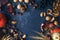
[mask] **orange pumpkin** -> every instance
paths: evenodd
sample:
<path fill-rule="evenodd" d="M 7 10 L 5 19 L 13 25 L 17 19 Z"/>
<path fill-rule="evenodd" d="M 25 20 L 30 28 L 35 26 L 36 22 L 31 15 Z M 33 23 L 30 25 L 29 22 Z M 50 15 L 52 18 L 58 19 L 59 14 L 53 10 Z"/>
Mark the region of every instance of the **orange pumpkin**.
<path fill-rule="evenodd" d="M 52 30 L 51 31 L 52 34 L 58 32 L 56 33 L 60 33 L 60 28 L 56 28 Z"/>
<path fill-rule="evenodd" d="M 0 13 L 0 28 L 3 28 L 5 26 L 6 22 L 6 18 L 4 14 Z"/>

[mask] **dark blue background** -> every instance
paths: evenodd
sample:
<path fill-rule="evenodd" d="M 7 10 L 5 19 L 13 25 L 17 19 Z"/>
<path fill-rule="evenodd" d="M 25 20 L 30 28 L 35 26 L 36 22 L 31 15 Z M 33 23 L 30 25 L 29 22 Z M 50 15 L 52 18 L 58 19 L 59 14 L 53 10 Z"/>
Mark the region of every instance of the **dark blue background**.
<path fill-rule="evenodd" d="M 53 0 L 48 0 L 47 4 L 46 1 L 47 0 L 44 0 L 44 5 L 43 6 L 45 7 L 43 8 L 39 6 L 43 4 L 40 3 L 42 1 L 40 0 L 35 0 L 35 4 L 36 2 L 38 4 L 38 8 L 36 9 L 32 8 L 32 6 L 31 6 L 28 4 L 27 3 L 28 8 L 27 9 L 23 14 L 21 17 L 20 14 L 16 14 L 15 16 L 12 16 L 12 20 L 13 19 L 17 20 L 17 27 L 19 30 L 20 31 L 21 31 L 26 34 L 28 35 L 27 38 L 27 40 L 36 40 L 34 39 L 29 38 L 29 36 L 33 36 L 38 35 L 33 32 L 33 30 L 35 30 L 39 32 L 41 32 L 40 29 L 40 25 L 42 22 L 46 22 L 43 17 L 42 19 L 40 16 L 40 12 L 45 11 L 49 8 L 53 9 L 52 8 L 52 4 Z M 8 1 L 13 3 L 11 4 L 15 6 L 19 4 L 19 2 L 15 3 L 11 1 L 13 0 Z M 17 9 L 15 9 L 15 11 L 16 13 L 21 12 Z M 1 12 L 5 13 L 6 9 L 3 11 Z M 24 3 L 24 2 L 23 1 L 23 3 Z M 5 6 L 5 5 L 4 4 L 4 6 Z"/>

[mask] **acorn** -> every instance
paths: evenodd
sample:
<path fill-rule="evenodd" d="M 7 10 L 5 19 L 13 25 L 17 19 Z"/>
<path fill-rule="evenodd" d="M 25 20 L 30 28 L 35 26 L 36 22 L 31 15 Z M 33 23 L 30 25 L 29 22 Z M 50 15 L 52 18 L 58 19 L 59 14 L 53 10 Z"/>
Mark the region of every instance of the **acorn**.
<path fill-rule="evenodd" d="M 57 2 L 56 4 L 57 8 L 59 6 Z"/>
<path fill-rule="evenodd" d="M 17 9 L 21 9 L 21 4 L 18 4 L 17 7 Z"/>
<path fill-rule="evenodd" d="M 20 10 L 22 13 L 25 12 L 25 7 L 22 6 Z"/>
<path fill-rule="evenodd" d="M 12 34 L 14 32 L 12 28 L 10 31 Z"/>
<path fill-rule="evenodd" d="M 40 15 L 41 17 L 46 16 L 46 13 L 45 12 L 41 12 Z"/>
<path fill-rule="evenodd" d="M 40 15 L 40 17 L 43 17 L 43 12 L 41 12 Z"/>
<path fill-rule="evenodd" d="M 9 3 L 6 5 L 9 6 L 13 4 Z"/>
<path fill-rule="evenodd" d="M 60 7 L 60 4 L 59 5 Z"/>
<path fill-rule="evenodd" d="M 58 25 L 58 21 L 54 21 L 54 25 Z"/>
<path fill-rule="evenodd" d="M 24 0 L 25 3 L 29 3 L 29 0 Z"/>
<path fill-rule="evenodd" d="M 7 12 L 9 13 L 13 12 L 13 7 L 11 3 L 8 3 L 7 6 Z"/>
<path fill-rule="evenodd" d="M 38 7 L 37 3 L 36 5 L 35 3 L 33 7 L 34 9 Z"/>
<path fill-rule="evenodd" d="M 14 24 L 18 23 L 17 22 L 13 20 L 11 23 Z"/>
<path fill-rule="evenodd" d="M 23 2 L 23 0 L 19 0 L 19 2 Z"/>
<path fill-rule="evenodd" d="M 55 17 L 58 17 L 59 15 L 59 13 L 53 13 L 54 18 Z"/>
<path fill-rule="evenodd" d="M 46 21 L 50 21 L 51 19 L 51 17 L 50 16 L 46 16 Z"/>
<path fill-rule="evenodd" d="M 13 0 L 13 2 L 18 2 L 18 0 Z"/>
<path fill-rule="evenodd" d="M 5 33 L 6 33 L 6 29 L 1 30 Z"/>
<path fill-rule="evenodd" d="M 28 36 L 25 34 L 24 33 L 23 38 L 26 38 Z"/>
<path fill-rule="evenodd" d="M 48 14 L 52 15 L 52 11 L 53 10 L 49 9 L 47 10 L 47 14 Z"/>
<path fill-rule="evenodd" d="M 58 10 L 60 13 L 60 5 L 59 3 Z"/>
<path fill-rule="evenodd" d="M 55 19 L 56 18 L 52 17 L 51 21 L 52 23 Z"/>
<path fill-rule="evenodd" d="M 27 5 L 25 4 L 22 5 L 26 8 L 27 8 Z"/>
<path fill-rule="evenodd" d="M 53 10 L 53 12 L 58 12 L 58 8 L 56 6 Z"/>
<path fill-rule="evenodd" d="M 13 11 L 12 15 L 14 16 L 15 14 Z"/>
<path fill-rule="evenodd" d="M 34 5 L 34 1 L 30 1 L 32 2 L 29 3 L 31 6 Z"/>
<path fill-rule="evenodd" d="M 17 37 L 18 35 L 19 34 L 14 32 L 14 37 Z"/>
<path fill-rule="evenodd" d="M 53 2 L 53 7 L 55 7 L 55 2 Z"/>

